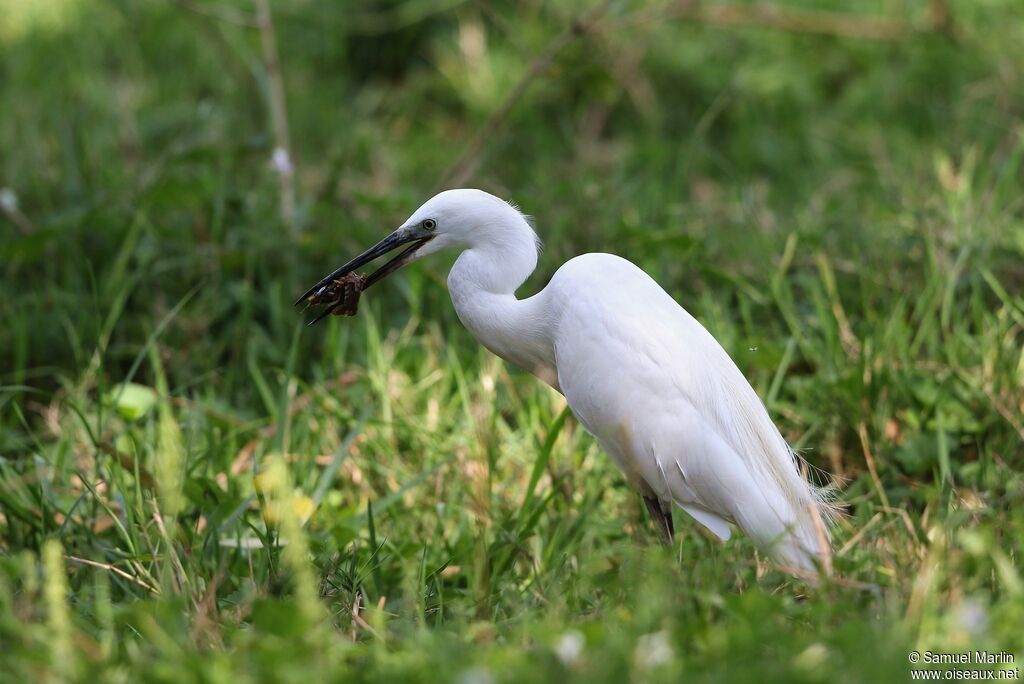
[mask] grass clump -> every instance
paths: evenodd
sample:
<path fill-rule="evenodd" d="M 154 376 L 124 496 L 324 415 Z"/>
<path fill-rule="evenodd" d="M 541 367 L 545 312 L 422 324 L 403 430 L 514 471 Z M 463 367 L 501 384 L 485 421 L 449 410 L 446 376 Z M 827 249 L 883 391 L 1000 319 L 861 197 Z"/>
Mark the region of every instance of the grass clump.
<path fill-rule="evenodd" d="M 923 5 L 873 2 L 858 8 L 909 27 L 893 41 L 674 17 L 666 6 L 608 7 L 594 28 L 569 41 L 495 126 L 488 119 L 575 15 L 555 5 L 281 2 L 272 7 L 290 135 L 294 212 L 282 214 L 282 175 L 264 48 L 247 3 L 65 2 L 58 21 L 19 10 L 0 26 L 0 279 L 8 296 L 0 300 L 0 676 L 13 681 L 680 681 L 907 681 L 909 652 L 986 650 L 1021 655 L 1024 428 L 1024 249 L 1021 7 L 1010 1 L 948 3 L 955 31 L 931 32 Z M 363 299 L 359 316 L 306 331 L 290 302 L 305 286 L 392 227 L 425 198 L 482 128 L 489 131 L 466 181 L 521 203 L 548 246 L 526 291 L 534 292 L 569 256 L 588 251 L 619 252 L 649 271 L 720 340 L 764 398 L 784 433 L 812 465 L 834 475 L 846 514 L 835 531 L 837 579 L 811 588 L 765 565 L 743 537 L 721 546 L 679 515 L 680 539 L 671 552 L 658 548 L 639 501 L 554 392 L 482 351 L 457 322 L 444 289 L 444 258 L 416 265 Z"/>

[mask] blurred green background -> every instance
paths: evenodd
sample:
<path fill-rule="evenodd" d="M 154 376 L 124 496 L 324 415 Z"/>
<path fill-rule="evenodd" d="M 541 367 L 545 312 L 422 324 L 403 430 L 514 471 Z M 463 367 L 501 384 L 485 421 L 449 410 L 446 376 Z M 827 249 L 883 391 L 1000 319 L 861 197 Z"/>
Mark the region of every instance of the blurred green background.
<path fill-rule="evenodd" d="M 1013 648 L 1021 654 L 1024 428 L 1024 4 L 1016 0 L 779 0 L 775 2 L 464 2 L 457 0 L 0 0 L 0 441 L 0 661 L 15 678 L 234 681 L 329 679 L 676 681 L 679 677 L 795 681 L 906 680 L 909 648 Z M 839 581 L 810 589 L 759 563 L 743 539 L 720 547 L 687 521 L 672 553 L 656 549 L 642 510 L 608 460 L 564 413 L 561 398 L 481 351 L 455 317 L 443 285 L 451 255 L 417 264 L 364 297 L 359 316 L 305 329 L 291 302 L 312 282 L 395 227 L 428 196 L 451 184 L 488 189 L 534 216 L 546 250 L 521 295 L 534 293 L 569 256 L 591 251 L 617 252 L 646 269 L 724 344 L 808 462 L 830 474 L 848 516 L 835 530 Z M 287 464 L 286 485 L 253 481 L 275 459 Z M 292 495 L 295 515 L 267 512 Z"/>

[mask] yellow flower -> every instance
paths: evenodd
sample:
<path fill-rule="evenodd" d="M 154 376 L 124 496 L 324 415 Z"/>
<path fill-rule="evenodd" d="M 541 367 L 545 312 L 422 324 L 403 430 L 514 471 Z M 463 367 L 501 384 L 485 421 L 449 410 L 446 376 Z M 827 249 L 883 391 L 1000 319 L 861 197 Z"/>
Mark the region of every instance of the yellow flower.
<path fill-rule="evenodd" d="M 316 505 L 311 498 L 302 494 L 297 489 L 294 495 L 289 498 L 288 502 L 288 506 L 285 510 L 298 521 L 300 525 L 305 524 L 312 516 L 316 509 Z M 265 521 L 270 524 L 276 524 L 280 522 L 280 509 L 277 501 L 270 500 L 266 502 L 263 511 L 263 516 Z M 266 486 L 265 481 L 262 485 Z"/>

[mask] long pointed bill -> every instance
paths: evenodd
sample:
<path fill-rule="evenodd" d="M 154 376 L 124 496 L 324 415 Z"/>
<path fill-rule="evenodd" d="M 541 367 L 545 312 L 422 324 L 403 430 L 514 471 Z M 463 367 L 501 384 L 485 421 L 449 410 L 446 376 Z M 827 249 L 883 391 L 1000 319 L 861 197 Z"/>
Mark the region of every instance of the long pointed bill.
<path fill-rule="evenodd" d="M 400 228 L 363 253 L 349 261 L 322 279 L 296 300 L 295 305 L 326 303 L 316 300 L 324 295 L 330 285 L 353 272 L 357 269 L 405 244 L 413 243 L 367 277 L 361 288 L 365 290 L 413 260 L 416 251 L 434 236 L 414 229 Z M 340 305 L 340 300 L 330 303 L 327 309 L 313 320 L 310 326 L 331 313 Z"/>

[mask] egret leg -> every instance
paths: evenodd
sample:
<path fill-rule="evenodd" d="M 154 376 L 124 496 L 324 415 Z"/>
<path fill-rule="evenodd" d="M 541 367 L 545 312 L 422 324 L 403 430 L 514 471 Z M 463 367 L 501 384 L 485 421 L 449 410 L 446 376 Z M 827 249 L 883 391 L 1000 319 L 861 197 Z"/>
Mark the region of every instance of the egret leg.
<path fill-rule="evenodd" d="M 658 529 L 660 538 L 665 546 L 672 546 L 674 535 L 674 527 L 671 508 L 671 504 L 664 506 L 657 498 L 644 496 L 643 498 L 648 510 Z"/>

